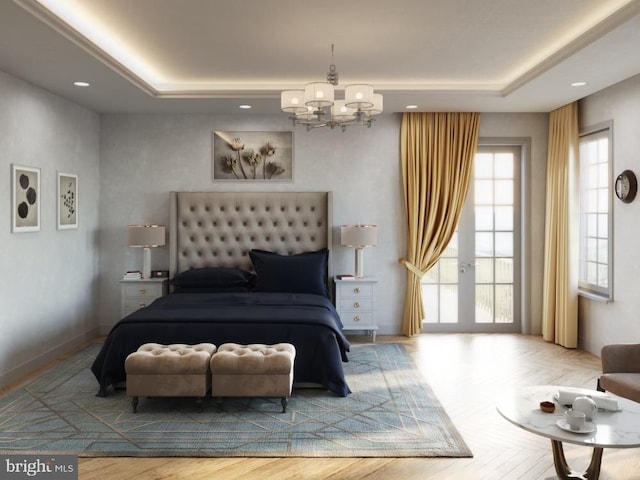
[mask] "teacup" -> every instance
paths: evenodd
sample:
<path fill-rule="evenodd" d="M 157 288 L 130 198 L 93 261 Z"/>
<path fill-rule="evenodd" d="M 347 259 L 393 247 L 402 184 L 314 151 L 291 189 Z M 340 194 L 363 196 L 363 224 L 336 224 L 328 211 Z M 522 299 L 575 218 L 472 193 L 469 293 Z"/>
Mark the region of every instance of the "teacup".
<path fill-rule="evenodd" d="M 571 430 L 580 430 L 584 428 L 586 423 L 586 417 L 584 413 L 580 411 L 570 409 L 565 412 L 565 418 Z"/>
<path fill-rule="evenodd" d="M 598 409 L 596 402 L 590 397 L 582 396 L 574 399 L 572 407 L 573 411 L 580 411 L 584 413 L 587 421 L 592 421 L 595 417 L 597 413 Z"/>

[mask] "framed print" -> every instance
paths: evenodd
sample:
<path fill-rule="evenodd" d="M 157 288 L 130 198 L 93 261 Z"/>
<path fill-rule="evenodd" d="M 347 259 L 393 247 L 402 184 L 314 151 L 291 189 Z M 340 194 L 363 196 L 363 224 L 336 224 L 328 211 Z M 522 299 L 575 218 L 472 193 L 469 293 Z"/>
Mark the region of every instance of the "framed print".
<path fill-rule="evenodd" d="M 12 164 L 12 174 L 11 178 L 12 192 L 11 208 L 12 210 L 12 233 L 40 231 L 40 169 Z"/>
<path fill-rule="evenodd" d="M 237 181 L 291 181 L 293 177 L 292 131 L 253 131 L 213 131 L 212 177 L 214 181 L 222 180 Z"/>
<path fill-rule="evenodd" d="M 59 230 L 66 229 L 78 229 L 78 176 L 73 174 L 58 172 L 57 177 L 57 227 Z"/>

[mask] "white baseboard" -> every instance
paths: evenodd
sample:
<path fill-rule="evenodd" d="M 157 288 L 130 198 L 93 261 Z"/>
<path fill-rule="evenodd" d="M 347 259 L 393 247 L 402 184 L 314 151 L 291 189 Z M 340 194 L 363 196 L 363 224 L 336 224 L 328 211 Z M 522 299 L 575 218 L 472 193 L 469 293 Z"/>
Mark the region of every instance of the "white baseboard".
<path fill-rule="evenodd" d="M 99 335 L 98 328 L 94 328 L 57 346 L 52 348 L 36 357 L 23 364 L 13 368 L 5 373 L 0 374 L 0 389 L 19 381 L 26 376 L 53 361 L 83 344 L 90 341 Z"/>

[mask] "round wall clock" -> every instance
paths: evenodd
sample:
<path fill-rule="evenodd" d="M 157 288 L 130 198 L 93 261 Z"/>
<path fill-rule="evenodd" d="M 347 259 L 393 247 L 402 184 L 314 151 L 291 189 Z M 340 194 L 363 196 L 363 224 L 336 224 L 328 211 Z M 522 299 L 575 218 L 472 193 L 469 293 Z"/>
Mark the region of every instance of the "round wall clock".
<path fill-rule="evenodd" d="M 632 170 L 625 170 L 617 176 L 615 183 L 615 192 L 617 197 L 622 201 L 626 203 L 629 203 L 633 201 L 637 192 L 637 179 Z"/>

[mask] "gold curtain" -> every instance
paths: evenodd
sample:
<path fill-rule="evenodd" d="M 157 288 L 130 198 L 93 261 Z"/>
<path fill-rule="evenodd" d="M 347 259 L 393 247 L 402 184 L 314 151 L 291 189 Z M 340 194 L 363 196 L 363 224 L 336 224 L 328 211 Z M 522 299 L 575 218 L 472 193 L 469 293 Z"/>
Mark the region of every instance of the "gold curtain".
<path fill-rule="evenodd" d="M 545 230 L 544 279 L 543 302 L 543 339 L 570 348 L 576 348 L 578 337 L 578 300 L 577 296 L 578 282 L 579 226 L 579 166 L 578 153 L 579 143 L 577 102 L 574 102 L 550 113 L 548 157 L 547 164 L 547 184 Z"/>
<path fill-rule="evenodd" d="M 410 336 L 419 334 L 424 314 L 421 292 L 421 278 L 436 262 L 447 246 L 456 228 L 467 193 L 471 176 L 474 156 L 477 148 L 479 127 L 479 113 L 403 113 L 401 129 L 401 152 L 402 174 L 408 226 L 408 247 L 407 258 L 399 261 L 407 267 L 407 287 L 402 331 L 404 335 Z"/>

